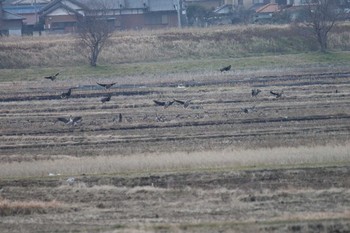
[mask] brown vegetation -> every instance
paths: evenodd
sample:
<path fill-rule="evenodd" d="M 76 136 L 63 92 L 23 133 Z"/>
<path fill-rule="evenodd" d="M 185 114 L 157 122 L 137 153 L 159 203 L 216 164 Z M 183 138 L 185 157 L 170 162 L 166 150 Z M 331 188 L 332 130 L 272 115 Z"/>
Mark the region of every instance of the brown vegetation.
<path fill-rule="evenodd" d="M 7 199 L 4 199 L 0 197 L 0 216 L 23 215 L 27 215 L 37 213 L 44 214 L 49 212 L 56 211 L 63 208 L 63 206 L 60 202 L 54 201 L 42 202 L 44 201 L 11 201 Z"/>
<path fill-rule="evenodd" d="M 318 48 L 311 34 L 297 27 L 285 25 L 251 25 L 247 26 L 233 26 L 227 27 L 180 30 L 176 29 L 155 31 L 139 31 L 117 32 L 112 36 L 110 45 L 100 55 L 100 64 L 118 64 L 128 62 L 138 62 L 161 61 L 173 59 L 224 58 L 240 57 L 250 55 L 297 53 L 299 52 L 316 51 Z M 86 64 L 85 58 L 76 44 L 74 36 L 62 36 L 28 37 L 18 38 L 0 38 L 0 68 L 22 68 L 35 66 L 46 67 L 81 65 Z M 330 35 L 328 47 L 332 50 L 349 50 L 349 24 L 337 26 Z"/>

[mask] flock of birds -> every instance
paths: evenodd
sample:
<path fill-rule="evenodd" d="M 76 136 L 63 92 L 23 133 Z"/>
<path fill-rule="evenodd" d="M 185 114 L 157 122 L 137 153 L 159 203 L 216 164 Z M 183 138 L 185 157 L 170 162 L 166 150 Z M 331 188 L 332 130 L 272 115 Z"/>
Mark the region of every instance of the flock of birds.
<path fill-rule="evenodd" d="M 182 100 L 174 99 L 170 101 L 166 101 L 154 100 L 153 101 L 156 105 L 164 107 L 165 109 L 174 104 L 175 103 L 182 105 L 184 108 L 188 108 L 191 103 L 191 100 Z M 75 126 L 82 122 L 82 117 L 78 116 L 74 117 L 70 116 L 69 118 L 60 117 L 56 120 L 62 122 L 67 125 Z M 72 94 L 72 90 L 75 88 L 69 88 L 68 91 L 61 93 L 60 97 L 63 99 L 68 99 Z M 117 84 L 116 82 L 110 83 L 103 83 L 95 82 L 100 86 L 106 89 L 110 88 Z M 112 97 L 112 94 L 108 94 L 100 99 L 103 104 L 110 101 Z M 240 108 L 244 113 L 248 113 L 252 112 L 256 110 L 255 106 L 248 108 Z M 283 91 L 279 92 L 274 91 L 270 91 L 270 94 L 275 96 L 277 98 L 281 98 L 283 95 Z M 53 75 L 43 77 L 54 82 L 60 73 L 59 72 Z M 257 97 L 262 91 L 259 89 L 252 89 L 251 94 L 252 97 Z M 116 117 L 112 119 L 113 121 L 123 122 L 123 117 L 121 113 Z M 231 68 L 231 64 L 220 69 L 220 73 L 221 72 L 229 71 Z"/>

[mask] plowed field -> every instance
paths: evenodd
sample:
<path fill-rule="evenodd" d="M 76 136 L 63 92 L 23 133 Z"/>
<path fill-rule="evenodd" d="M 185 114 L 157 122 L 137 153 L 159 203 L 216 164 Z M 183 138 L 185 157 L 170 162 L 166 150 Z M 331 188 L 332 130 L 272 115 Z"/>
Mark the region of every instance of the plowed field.
<path fill-rule="evenodd" d="M 224 150 L 228 148 L 253 149 L 259 153 L 259 148 L 315 147 L 325 145 L 349 145 L 350 135 L 350 70 L 346 68 L 331 68 L 327 69 L 303 69 L 297 70 L 206 72 L 107 78 L 102 82 L 118 82 L 107 90 L 95 84 L 101 79 L 72 78 L 62 75 L 53 81 L 43 79 L 27 82 L 0 82 L 0 163 L 5 164 L 28 162 L 34 164 L 41 161 L 103 156 L 123 157 L 146 154 L 178 153 L 187 153 Z M 38 174 L 33 177 L 8 177 L 0 178 L 0 197 L 10 201 L 58 201 L 58 207 L 35 212 L 1 213 L 0 232 L 183 232 L 348 232 L 350 228 L 350 166 L 347 159 L 343 164 L 329 165 L 276 168 L 253 167 L 234 170 L 226 169 L 183 171 L 167 173 L 133 174 L 72 174 L 77 178 L 71 186 L 64 181 L 70 174 Z M 192 100 L 186 109 L 177 102 L 166 108 L 156 105 L 152 100 L 169 101 L 174 100 Z M 82 122 L 74 126 L 58 121 L 59 117 L 68 117 L 82 116 Z M 73 87 L 70 98 L 61 99 L 60 94 Z M 102 103 L 100 98 L 112 94 L 110 102 Z M 252 89 L 260 89 L 261 93 L 255 97 L 251 95 Z M 277 99 L 270 91 L 284 93 Z"/>

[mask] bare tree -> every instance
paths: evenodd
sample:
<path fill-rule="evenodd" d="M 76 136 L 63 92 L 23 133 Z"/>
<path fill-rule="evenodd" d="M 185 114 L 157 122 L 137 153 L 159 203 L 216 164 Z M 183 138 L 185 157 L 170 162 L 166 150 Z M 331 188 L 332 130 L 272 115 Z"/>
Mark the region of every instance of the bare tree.
<path fill-rule="evenodd" d="M 339 19 L 341 14 L 338 8 L 335 0 L 307 0 L 307 17 L 308 19 L 307 26 L 311 27 L 313 32 L 319 44 L 321 52 L 326 52 L 328 49 L 328 34 L 331 30 L 335 24 L 338 19 Z"/>
<path fill-rule="evenodd" d="M 97 66 L 97 61 L 100 54 L 103 49 L 106 45 L 114 30 L 114 21 L 108 21 L 108 10 L 112 8 L 105 1 L 101 0 L 95 0 L 93 1 L 88 1 L 86 4 L 88 8 L 84 11 L 85 15 L 78 18 L 78 40 L 80 45 L 86 50 L 90 65 L 94 67 Z"/>

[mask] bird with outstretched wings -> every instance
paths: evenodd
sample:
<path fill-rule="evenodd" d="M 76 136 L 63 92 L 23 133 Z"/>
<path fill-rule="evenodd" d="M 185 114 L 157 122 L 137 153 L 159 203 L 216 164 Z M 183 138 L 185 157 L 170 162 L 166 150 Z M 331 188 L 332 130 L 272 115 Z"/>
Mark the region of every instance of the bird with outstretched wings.
<path fill-rule="evenodd" d="M 69 90 L 68 91 L 61 94 L 61 97 L 62 99 L 67 98 L 71 96 L 71 93 L 73 88 L 69 88 Z"/>
<path fill-rule="evenodd" d="M 228 71 L 231 69 L 231 65 L 227 66 L 226 66 L 220 69 L 221 72 Z"/>
<path fill-rule="evenodd" d="M 67 125 L 74 125 L 74 126 L 81 122 L 82 121 L 82 117 L 80 116 L 74 117 L 74 118 L 71 116 L 68 118 L 61 117 L 57 118 L 57 120 L 62 122 L 66 124 Z"/>
<path fill-rule="evenodd" d="M 173 101 L 163 101 L 153 100 L 155 104 L 159 105 L 160 106 L 164 106 L 162 107 L 166 108 L 170 106 L 175 102 Z"/>
<path fill-rule="evenodd" d="M 252 89 L 251 93 L 252 97 L 256 97 L 261 91 L 260 89 Z"/>
<path fill-rule="evenodd" d="M 110 88 L 117 83 L 111 83 L 105 84 L 99 83 L 97 82 L 98 85 L 104 87 L 105 89 L 109 89 Z"/>
<path fill-rule="evenodd" d="M 59 72 L 55 74 L 50 76 L 46 76 L 43 78 L 48 79 L 50 79 L 48 80 L 54 81 L 57 77 L 59 74 Z"/>
<path fill-rule="evenodd" d="M 192 100 L 188 100 L 184 101 L 175 99 L 173 100 L 178 103 L 183 105 L 184 108 L 187 108 L 189 105 L 191 101 Z"/>
<path fill-rule="evenodd" d="M 277 99 L 278 98 L 282 97 L 283 93 L 283 91 L 279 92 L 270 91 L 270 94 L 274 95 Z"/>

